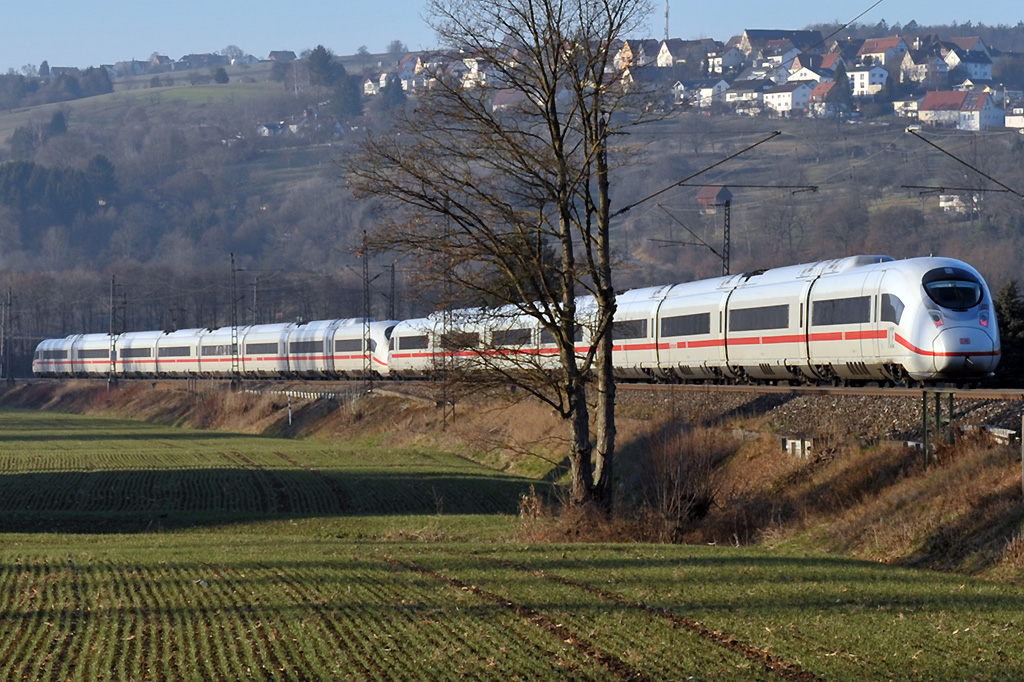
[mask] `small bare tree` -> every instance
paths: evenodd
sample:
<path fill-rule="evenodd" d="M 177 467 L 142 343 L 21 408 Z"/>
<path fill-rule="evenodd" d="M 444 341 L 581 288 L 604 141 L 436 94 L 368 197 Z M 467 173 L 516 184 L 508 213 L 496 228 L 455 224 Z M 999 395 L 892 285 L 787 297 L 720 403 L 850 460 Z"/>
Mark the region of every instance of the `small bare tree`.
<path fill-rule="evenodd" d="M 615 63 L 617 41 L 640 29 L 649 9 L 646 0 L 430 0 L 430 24 L 451 52 L 426 61 L 434 79 L 424 95 L 401 110 L 388 131 L 368 136 L 361 154 L 342 163 L 356 193 L 383 198 L 389 203 L 378 239 L 387 248 L 415 255 L 422 271 L 439 281 L 454 282 L 465 304 L 502 306 L 507 332 L 515 332 L 518 316 L 534 319 L 557 349 L 557 363 L 536 353 L 503 353 L 504 375 L 552 406 L 570 426 L 571 502 L 597 501 L 610 509 L 615 427 L 610 335 L 616 295 L 612 282 L 610 140 L 622 127 L 642 121 L 641 92 L 626 87 Z M 596 447 L 592 446 L 586 386 L 593 379 L 596 395 Z M 478 353 L 485 364 L 493 353 Z"/>

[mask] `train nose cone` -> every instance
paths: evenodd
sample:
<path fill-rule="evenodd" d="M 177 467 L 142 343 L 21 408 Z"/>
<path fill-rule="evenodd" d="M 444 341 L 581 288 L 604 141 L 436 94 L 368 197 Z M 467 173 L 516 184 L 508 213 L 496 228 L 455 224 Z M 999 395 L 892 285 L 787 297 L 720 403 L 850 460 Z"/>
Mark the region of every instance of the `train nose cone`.
<path fill-rule="evenodd" d="M 942 330 L 936 338 L 933 347 L 936 372 L 941 375 L 972 375 L 981 376 L 989 374 L 994 370 L 999 358 L 993 339 L 987 332 L 979 328 L 963 327 L 953 327 Z"/>

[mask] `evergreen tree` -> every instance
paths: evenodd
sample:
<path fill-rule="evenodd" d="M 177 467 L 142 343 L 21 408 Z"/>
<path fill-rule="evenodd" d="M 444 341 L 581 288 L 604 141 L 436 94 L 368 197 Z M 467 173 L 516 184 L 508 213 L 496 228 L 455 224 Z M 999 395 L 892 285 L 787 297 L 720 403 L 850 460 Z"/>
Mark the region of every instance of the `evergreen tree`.
<path fill-rule="evenodd" d="M 406 100 L 406 95 L 399 78 L 392 73 L 387 76 L 385 87 L 380 90 L 379 97 L 379 105 L 382 110 L 387 111 L 394 109 L 403 105 Z"/>
<path fill-rule="evenodd" d="M 1024 301 L 1019 294 L 1016 281 L 1011 279 L 999 291 L 994 300 L 995 311 L 1000 333 L 1002 355 L 997 372 L 997 382 L 1003 386 L 1024 387 Z"/>
<path fill-rule="evenodd" d="M 334 57 L 333 53 L 322 45 L 318 45 L 310 53 L 307 59 L 311 84 L 327 87 L 332 87 L 347 75 L 343 66 L 333 61 Z"/>
<path fill-rule="evenodd" d="M 347 75 L 338 82 L 331 100 L 331 110 L 336 117 L 342 120 L 346 120 L 363 115 L 360 81 L 357 77 Z"/>

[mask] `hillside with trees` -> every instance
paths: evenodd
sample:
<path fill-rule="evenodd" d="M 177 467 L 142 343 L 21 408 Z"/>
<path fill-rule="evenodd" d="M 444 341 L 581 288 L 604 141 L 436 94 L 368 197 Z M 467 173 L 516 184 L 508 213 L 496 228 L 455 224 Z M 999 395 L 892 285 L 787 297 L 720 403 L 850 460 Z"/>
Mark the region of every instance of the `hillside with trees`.
<path fill-rule="evenodd" d="M 398 45 L 394 53 L 337 58 L 321 45 L 290 64 L 222 67 L 228 82 L 167 82 L 144 75 L 76 100 L 19 100 L 21 108 L 0 112 L 0 284 L 12 292 L 12 321 L 22 360 L 40 337 L 107 330 L 112 323 L 131 329 L 218 326 L 229 322 L 231 309 L 230 253 L 235 255 L 240 320 L 263 322 L 361 315 L 361 254 L 370 259 L 372 314 L 414 316 L 431 308 L 433 291 L 418 284 L 415 258 L 363 250 L 363 233 L 382 221 L 377 203 L 352 197 L 340 167 L 368 131 L 386 131 L 393 111 L 414 110 L 419 100 L 398 90 L 366 96 L 360 83 L 400 61 Z M 904 124 L 891 115 L 855 124 L 826 120 L 725 117 L 680 109 L 612 140 L 609 156 L 616 186 L 611 230 L 618 288 L 717 276 L 725 212 L 702 209 L 695 200 L 701 184 L 729 186 L 732 272 L 867 252 L 903 257 L 937 254 L 963 258 L 980 268 L 995 292 L 1018 275 L 1024 228 L 1019 192 L 1024 191 L 1024 137 L 1015 131 L 970 134 L 951 130 L 925 133 L 935 147 L 904 131 Z M 939 196 L 959 195 L 963 209 L 943 210 Z M 1024 29 L 1015 26 L 997 39 L 1013 47 Z M 723 163 L 725 159 L 779 130 L 783 134 Z M 394 299 L 388 281 L 391 267 L 395 272 Z"/>

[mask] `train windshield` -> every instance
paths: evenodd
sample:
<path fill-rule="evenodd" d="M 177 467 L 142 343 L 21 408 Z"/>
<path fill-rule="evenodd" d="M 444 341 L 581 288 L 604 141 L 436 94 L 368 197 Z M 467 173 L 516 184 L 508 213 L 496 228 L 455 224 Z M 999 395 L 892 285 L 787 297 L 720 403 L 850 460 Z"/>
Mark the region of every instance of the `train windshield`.
<path fill-rule="evenodd" d="M 983 292 L 981 283 L 977 276 L 961 268 L 949 267 L 935 269 L 927 273 L 923 279 L 923 285 L 929 297 L 941 307 L 960 311 L 967 310 L 979 304 L 982 298 Z"/>

